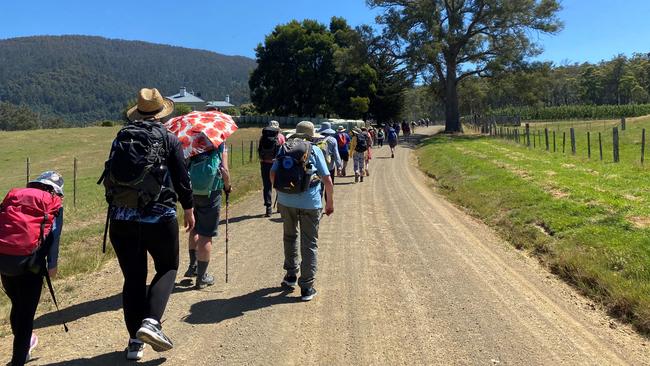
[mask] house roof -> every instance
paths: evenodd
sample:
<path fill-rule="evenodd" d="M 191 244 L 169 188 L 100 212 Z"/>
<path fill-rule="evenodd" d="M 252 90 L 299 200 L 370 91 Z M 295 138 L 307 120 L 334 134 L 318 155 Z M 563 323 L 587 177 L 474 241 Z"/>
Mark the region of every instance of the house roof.
<path fill-rule="evenodd" d="M 207 107 L 211 107 L 224 108 L 234 107 L 234 105 L 225 101 L 210 101 L 209 103 L 208 101 Z"/>
<path fill-rule="evenodd" d="M 187 91 L 183 97 L 180 93 L 176 94 L 172 96 L 166 97 L 177 103 L 205 103 L 205 101 L 200 98 L 199 98 L 188 92 Z"/>

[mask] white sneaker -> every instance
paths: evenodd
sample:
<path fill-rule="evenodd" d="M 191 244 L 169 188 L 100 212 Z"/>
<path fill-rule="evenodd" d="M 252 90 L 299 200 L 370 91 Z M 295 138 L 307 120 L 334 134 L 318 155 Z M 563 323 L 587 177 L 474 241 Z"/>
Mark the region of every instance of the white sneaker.
<path fill-rule="evenodd" d="M 142 359 L 144 351 L 145 345 L 145 344 L 137 340 L 129 340 L 128 347 L 127 345 L 126 352 L 126 359 L 129 360 L 138 360 Z"/>
<path fill-rule="evenodd" d="M 29 362 L 32 358 L 32 354 L 33 350 L 37 347 L 38 343 L 38 338 L 36 334 L 32 333 L 30 340 L 30 344 L 27 356 L 26 357 L 26 362 Z"/>

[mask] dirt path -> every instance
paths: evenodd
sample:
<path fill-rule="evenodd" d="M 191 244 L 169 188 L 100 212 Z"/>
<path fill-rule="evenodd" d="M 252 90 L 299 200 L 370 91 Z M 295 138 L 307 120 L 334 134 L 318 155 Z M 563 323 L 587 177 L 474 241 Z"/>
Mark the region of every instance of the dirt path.
<path fill-rule="evenodd" d="M 199 365 L 404 365 L 529 365 L 546 364 L 587 365 L 650 364 L 644 340 L 627 327 L 613 322 L 584 298 L 545 271 L 536 262 L 511 248 L 489 229 L 434 194 L 415 167 L 408 147 L 398 147 L 396 159 L 390 159 L 388 148 L 376 150 L 369 179 L 355 186 L 350 178 L 337 179 L 335 215 L 321 221 L 317 298 L 310 303 L 298 303 L 298 293 L 284 293 L 278 285 L 282 277 L 281 222 L 276 214 L 271 220 L 259 217 L 263 207 L 257 194 L 231 209 L 231 283 L 223 284 L 223 251 L 215 253 L 212 268 L 221 281 L 201 293 L 179 285 L 166 311 L 165 332 L 176 342 L 174 350 L 160 355 L 147 348 L 143 365 Z M 42 315 L 38 320 L 41 342 L 34 365 L 121 365 L 127 336 L 122 321 L 119 293 L 122 278 L 114 262 L 99 273 L 76 281 L 86 287 L 60 292 L 71 331 L 65 335 L 52 314 Z M 2 360 L 8 359 L 10 336 L 0 340 Z"/>

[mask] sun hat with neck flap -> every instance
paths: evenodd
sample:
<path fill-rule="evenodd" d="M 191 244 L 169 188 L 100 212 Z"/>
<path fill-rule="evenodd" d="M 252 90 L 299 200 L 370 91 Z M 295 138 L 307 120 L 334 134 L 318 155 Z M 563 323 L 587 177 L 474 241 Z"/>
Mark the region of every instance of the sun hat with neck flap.
<path fill-rule="evenodd" d="M 169 116 L 174 110 L 174 103 L 171 99 L 164 98 L 156 88 L 142 88 L 139 92 L 136 105 L 127 111 L 127 118 L 131 121 L 151 119 L 157 120 Z"/>

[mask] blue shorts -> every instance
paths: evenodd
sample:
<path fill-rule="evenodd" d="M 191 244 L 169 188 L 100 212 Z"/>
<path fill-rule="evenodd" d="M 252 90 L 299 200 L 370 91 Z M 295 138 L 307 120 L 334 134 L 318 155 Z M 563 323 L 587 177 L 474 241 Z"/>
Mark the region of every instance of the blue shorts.
<path fill-rule="evenodd" d="M 202 195 L 193 195 L 194 207 L 194 213 L 195 223 L 194 232 L 205 237 L 216 237 L 219 221 L 221 202 L 221 190 L 211 192 L 210 196 Z"/>

